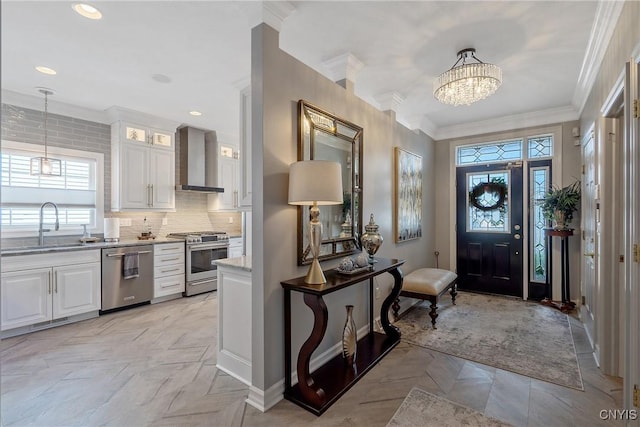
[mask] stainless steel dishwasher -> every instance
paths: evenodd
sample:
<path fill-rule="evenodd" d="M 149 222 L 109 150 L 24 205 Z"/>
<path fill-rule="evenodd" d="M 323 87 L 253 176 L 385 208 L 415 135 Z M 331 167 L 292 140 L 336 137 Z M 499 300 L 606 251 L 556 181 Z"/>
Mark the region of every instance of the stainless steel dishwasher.
<path fill-rule="evenodd" d="M 153 260 L 153 245 L 144 245 L 140 246 L 132 246 L 102 249 L 102 311 L 109 310 L 149 302 L 153 296 L 154 265 Z M 131 275 L 125 268 L 125 256 L 130 257 L 136 255 L 135 260 L 136 274 Z"/>

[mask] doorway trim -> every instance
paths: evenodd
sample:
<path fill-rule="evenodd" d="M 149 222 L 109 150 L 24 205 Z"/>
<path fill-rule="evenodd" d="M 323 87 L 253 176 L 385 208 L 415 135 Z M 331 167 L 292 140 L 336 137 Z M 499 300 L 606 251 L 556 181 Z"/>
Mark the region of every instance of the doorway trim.
<path fill-rule="evenodd" d="M 563 127 L 561 123 L 551 125 L 542 125 L 538 127 L 530 127 L 492 134 L 480 135 L 452 140 L 449 145 L 449 153 L 451 161 L 449 165 L 449 172 L 450 194 L 456 194 L 456 149 L 461 146 L 487 143 L 518 138 L 522 138 L 526 141 L 526 137 L 543 134 L 553 134 L 554 141 L 552 161 L 552 184 L 561 185 L 563 173 L 562 166 L 563 161 L 562 156 L 564 143 L 563 138 Z M 529 200 L 528 195 L 523 190 L 523 222 L 522 226 L 523 246 L 523 266 L 528 266 L 530 252 L 529 231 Z M 457 271 L 456 221 L 454 219 L 450 225 L 449 234 L 450 247 L 449 254 L 449 263 L 452 271 Z M 560 241 L 552 242 L 551 253 L 551 258 L 553 265 L 560 265 Z M 528 289 L 529 273 L 528 268 L 523 268 L 523 280 L 522 287 L 524 300 L 528 300 Z M 552 269 L 551 283 L 560 283 L 560 268 Z M 449 197 L 449 211 L 454 218 L 456 210 L 456 197 Z M 561 300 L 561 286 L 554 286 L 552 295 L 554 300 Z M 523 174 L 523 188 L 529 188 L 529 179 L 528 174 Z M 523 159 L 523 170 L 527 170 L 528 164 L 528 159 Z"/>

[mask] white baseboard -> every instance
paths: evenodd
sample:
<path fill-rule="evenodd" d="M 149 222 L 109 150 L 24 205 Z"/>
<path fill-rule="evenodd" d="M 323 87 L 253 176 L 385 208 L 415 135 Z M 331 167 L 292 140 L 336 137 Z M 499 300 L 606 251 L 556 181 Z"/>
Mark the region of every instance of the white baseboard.
<path fill-rule="evenodd" d="M 245 369 L 236 369 L 236 371 L 242 372 L 242 375 L 237 373 L 232 370 L 227 368 L 219 363 L 217 363 L 216 368 L 224 372 L 245 384 L 246 385 L 251 386 L 251 380 L 250 376 L 251 372 L 251 365 L 248 366 L 248 374 Z M 249 378 L 246 378 L 247 374 Z M 244 368 L 246 367 L 241 367 Z"/>
<path fill-rule="evenodd" d="M 246 402 L 260 411 L 265 412 L 283 399 L 284 387 L 284 377 L 282 379 L 265 391 L 251 385 Z M 310 372 L 312 373 L 331 359 L 342 352 L 342 342 L 337 343 L 310 361 Z M 357 333 L 361 337 L 369 333 L 369 325 L 367 324 L 359 329 Z M 297 384 L 298 380 L 297 375 L 297 371 L 292 373 L 292 385 Z M 377 329 L 375 325 L 379 325 L 379 317 L 374 320 L 374 331 Z M 296 358 L 292 355 L 292 360 Z"/>
<path fill-rule="evenodd" d="M 253 386 L 250 386 L 249 393 L 245 402 L 262 412 L 265 412 L 275 405 L 281 400 L 283 399 L 284 387 L 284 379 L 282 379 L 265 391 Z"/>

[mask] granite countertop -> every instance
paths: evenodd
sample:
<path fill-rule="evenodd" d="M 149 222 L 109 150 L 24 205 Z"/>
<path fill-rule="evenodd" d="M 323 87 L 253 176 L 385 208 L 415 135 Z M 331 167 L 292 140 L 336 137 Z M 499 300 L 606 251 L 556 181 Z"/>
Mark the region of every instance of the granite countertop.
<path fill-rule="evenodd" d="M 250 256 L 242 256 L 240 257 L 228 258 L 216 260 L 215 262 L 217 266 L 224 267 L 228 267 L 235 268 L 250 272 L 252 271 L 251 258 Z"/>
<path fill-rule="evenodd" d="M 61 244 L 54 244 L 42 246 L 32 246 L 3 248 L 0 252 L 1 256 L 12 256 L 36 254 L 55 252 L 75 251 L 97 249 L 131 246 L 148 245 L 166 243 L 172 243 L 181 242 L 181 240 L 158 237 L 159 238 L 148 240 L 141 240 L 133 239 L 121 240 L 117 242 L 109 242 L 81 243 L 81 242 Z"/>

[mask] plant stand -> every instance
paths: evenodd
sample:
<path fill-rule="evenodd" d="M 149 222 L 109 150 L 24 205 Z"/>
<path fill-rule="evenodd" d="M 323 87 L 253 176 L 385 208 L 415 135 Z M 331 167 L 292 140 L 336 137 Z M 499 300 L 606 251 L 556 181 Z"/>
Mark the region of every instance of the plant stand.
<path fill-rule="evenodd" d="M 551 249 L 552 237 L 561 237 L 561 279 L 562 301 L 560 304 L 551 300 L 550 298 L 546 298 L 541 301 L 541 304 L 553 307 L 565 313 L 567 313 L 575 309 L 575 304 L 570 297 L 570 282 L 569 259 L 569 242 L 568 238 L 574 234 L 574 229 L 561 230 L 549 229 L 545 229 L 545 234 L 549 240 L 549 247 Z M 547 282 L 550 281 L 549 275 L 547 275 Z"/>

